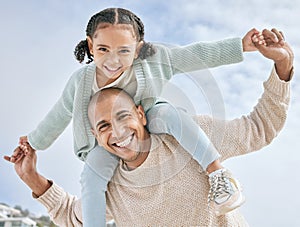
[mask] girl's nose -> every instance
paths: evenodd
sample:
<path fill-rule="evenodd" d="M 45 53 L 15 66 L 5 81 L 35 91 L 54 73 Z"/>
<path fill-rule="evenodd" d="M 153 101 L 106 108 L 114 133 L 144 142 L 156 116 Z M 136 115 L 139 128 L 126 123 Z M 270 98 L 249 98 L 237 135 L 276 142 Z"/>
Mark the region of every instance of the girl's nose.
<path fill-rule="evenodd" d="M 114 51 L 107 53 L 107 57 L 106 60 L 110 63 L 118 63 L 120 59 L 117 51 Z"/>

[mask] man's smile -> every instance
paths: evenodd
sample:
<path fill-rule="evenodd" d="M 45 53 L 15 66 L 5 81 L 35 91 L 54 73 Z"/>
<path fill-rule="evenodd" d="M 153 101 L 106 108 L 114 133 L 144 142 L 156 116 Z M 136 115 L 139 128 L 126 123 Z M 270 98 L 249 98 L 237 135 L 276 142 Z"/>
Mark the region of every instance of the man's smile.
<path fill-rule="evenodd" d="M 133 139 L 134 135 L 134 133 L 131 134 L 131 135 L 120 141 L 114 143 L 111 145 L 116 146 L 122 148 L 124 148 L 130 144 Z"/>

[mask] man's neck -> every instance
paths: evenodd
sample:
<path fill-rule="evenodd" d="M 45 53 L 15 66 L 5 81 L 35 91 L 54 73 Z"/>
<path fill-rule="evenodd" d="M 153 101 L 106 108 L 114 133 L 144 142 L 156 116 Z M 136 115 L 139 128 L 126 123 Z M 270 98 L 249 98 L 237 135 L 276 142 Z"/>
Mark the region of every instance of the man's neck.
<path fill-rule="evenodd" d="M 133 170 L 137 168 L 143 164 L 147 158 L 150 151 L 151 145 L 151 138 L 149 133 L 147 136 L 147 137 L 142 143 L 141 149 L 137 156 L 135 160 L 131 161 L 128 161 L 122 160 L 123 162 L 123 166 L 125 170 L 129 171 Z"/>

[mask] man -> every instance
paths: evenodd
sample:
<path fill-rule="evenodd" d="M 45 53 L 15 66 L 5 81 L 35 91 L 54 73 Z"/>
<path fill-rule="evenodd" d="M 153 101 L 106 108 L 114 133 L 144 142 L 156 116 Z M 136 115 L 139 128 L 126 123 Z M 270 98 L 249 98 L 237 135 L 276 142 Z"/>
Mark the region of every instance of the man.
<path fill-rule="evenodd" d="M 238 209 L 217 218 L 207 204 L 206 198 L 209 188 L 206 174 L 197 163 L 177 142 L 174 138 L 168 135 L 151 135 L 145 128 L 147 121 L 141 105 L 137 107 L 128 95 L 117 89 L 108 89 L 96 94 L 89 105 L 89 118 L 93 128 L 93 132 L 99 144 L 109 152 L 121 158 L 120 164 L 108 186 L 107 195 L 107 210 L 108 216 L 116 221 L 117 226 L 242 226 L 248 226 Z M 289 99 L 289 83 L 285 82 L 291 79 L 293 63 L 293 53 L 288 44 L 284 42 L 280 44 L 258 45 L 258 49 L 264 56 L 273 60 L 275 65 L 270 77 L 264 84 L 265 91 L 253 111 L 247 116 L 229 121 L 217 120 L 207 116 L 198 116 L 194 119 L 203 129 L 220 152 L 223 160 L 257 150 L 270 143 L 284 125 Z M 16 171 L 20 177 L 31 189 L 34 195 L 47 209 L 54 222 L 61 226 L 82 226 L 80 201 L 69 195 L 54 183 L 46 179 L 36 171 L 36 152 L 20 146 L 19 150 L 24 152 L 15 166 Z M 279 39 L 283 36 L 279 32 L 273 30 Z M 106 108 L 99 108 L 100 104 Z"/>

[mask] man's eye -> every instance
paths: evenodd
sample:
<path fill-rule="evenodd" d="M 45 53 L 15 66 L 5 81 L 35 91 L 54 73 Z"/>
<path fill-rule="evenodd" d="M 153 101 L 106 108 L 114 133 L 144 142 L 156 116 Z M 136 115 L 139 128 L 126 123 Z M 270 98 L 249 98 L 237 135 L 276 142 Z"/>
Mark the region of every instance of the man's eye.
<path fill-rule="evenodd" d="M 109 124 L 104 124 L 98 127 L 98 131 L 103 132 L 109 128 Z"/>
<path fill-rule="evenodd" d="M 121 120 L 126 118 L 131 115 L 128 114 L 123 114 L 119 116 L 119 120 Z"/>

